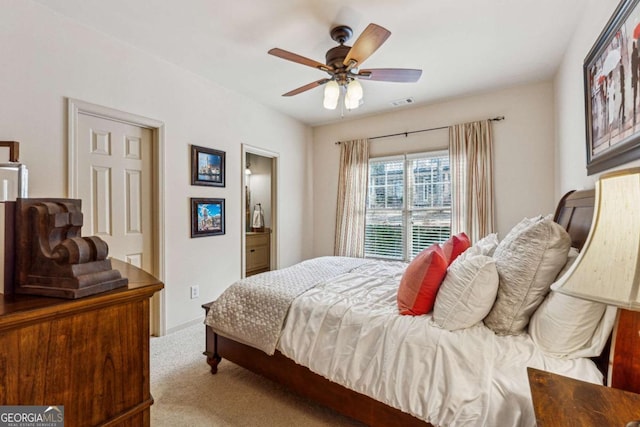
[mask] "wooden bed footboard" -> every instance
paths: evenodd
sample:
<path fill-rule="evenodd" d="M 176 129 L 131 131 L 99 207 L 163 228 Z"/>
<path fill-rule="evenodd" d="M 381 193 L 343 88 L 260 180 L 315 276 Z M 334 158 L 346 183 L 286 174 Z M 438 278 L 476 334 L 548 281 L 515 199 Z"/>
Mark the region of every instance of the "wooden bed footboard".
<path fill-rule="evenodd" d="M 296 393 L 334 410 L 346 416 L 362 422 L 370 426 L 386 427 L 394 425 L 428 427 L 432 425 L 417 418 L 362 394 L 355 392 L 314 373 L 307 368 L 294 362 L 277 351 L 272 357 L 262 351 L 237 342 L 215 333 L 206 325 L 206 349 L 204 353 L 207 357 L 207 362 L 211 367 L 212 374 L 216 374 L 218 365 L 224 358 L 251 371 L 283 385 Z M 202 306 L 208 312 L 210 303 Z"/>

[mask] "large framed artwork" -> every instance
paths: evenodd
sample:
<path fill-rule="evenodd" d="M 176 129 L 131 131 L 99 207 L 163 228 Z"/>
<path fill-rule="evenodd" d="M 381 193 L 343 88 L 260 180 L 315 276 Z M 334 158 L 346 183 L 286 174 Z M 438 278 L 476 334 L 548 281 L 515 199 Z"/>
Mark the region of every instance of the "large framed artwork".
<path fill-rule="evenodd" d="M 585 106 L 587 146 L 587 170 L 590 175 L 640 158 L 640 15 L 639 0 L 622 0 L 584 61 Z"/>
<path fill-rule="evenodd" d="M 196 185 L 225 187 L 225 159 L 226 155 L 224 151 L 217 150 L 205 147 L 191 145 L 191 163 L 192 175 L 191 184 Z"/>
<path fill-rule="evenodd" d="M 199 237 L 225 234 L 225 199 L 215 198 L 191 198 L 191 237 Z"/>

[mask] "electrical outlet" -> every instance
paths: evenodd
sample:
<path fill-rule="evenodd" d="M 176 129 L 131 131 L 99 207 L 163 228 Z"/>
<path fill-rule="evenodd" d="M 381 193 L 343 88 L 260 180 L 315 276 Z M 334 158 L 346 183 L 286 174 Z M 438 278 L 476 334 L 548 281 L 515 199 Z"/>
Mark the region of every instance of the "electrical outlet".
<path fill-rule="evenodd" d="M 190 291 L 191 299 L 195 299 L 199 297 L 199 287 L 198 285 L 194 285 L 190 287 Z"/>

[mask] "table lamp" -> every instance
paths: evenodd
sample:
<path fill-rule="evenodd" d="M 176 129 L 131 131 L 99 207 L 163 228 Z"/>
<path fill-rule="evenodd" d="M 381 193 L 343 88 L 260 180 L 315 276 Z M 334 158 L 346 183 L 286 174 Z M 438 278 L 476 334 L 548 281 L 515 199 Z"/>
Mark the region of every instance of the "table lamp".
<path fill-rule="evenodd" d="M 640 186 L 640 167 L 603 174 L 596 183 L 594 215 L 590 231 L 584 246 L 578 257 L 570 269 L 553 287 L 555 291 L 572 296 L 619 307 L 612 338 L 608 377 L 608 386 L 640 394 Z"/>

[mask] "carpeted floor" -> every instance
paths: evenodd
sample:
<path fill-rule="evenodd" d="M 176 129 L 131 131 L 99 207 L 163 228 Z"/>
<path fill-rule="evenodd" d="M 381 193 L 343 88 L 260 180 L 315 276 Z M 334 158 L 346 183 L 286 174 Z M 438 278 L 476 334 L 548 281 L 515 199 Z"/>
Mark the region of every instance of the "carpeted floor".
<path fill-rule="evenodd" d="M 228 361 L 222 361 L 216 375 L 212 375 L 202 353 L 204 349 L 204 325 L 196 325 L 160 338 L 151 337 L 151 390 L 154 400 L 151 410 L 151 425 L 155 427 L 168 426 L 174 427 L 221 426 L 259 426 L 263 427 L 278 426 L 360 426 L 360 424 L 303 398 L 296 396 L 280 386 L 248 371 Z"/>

